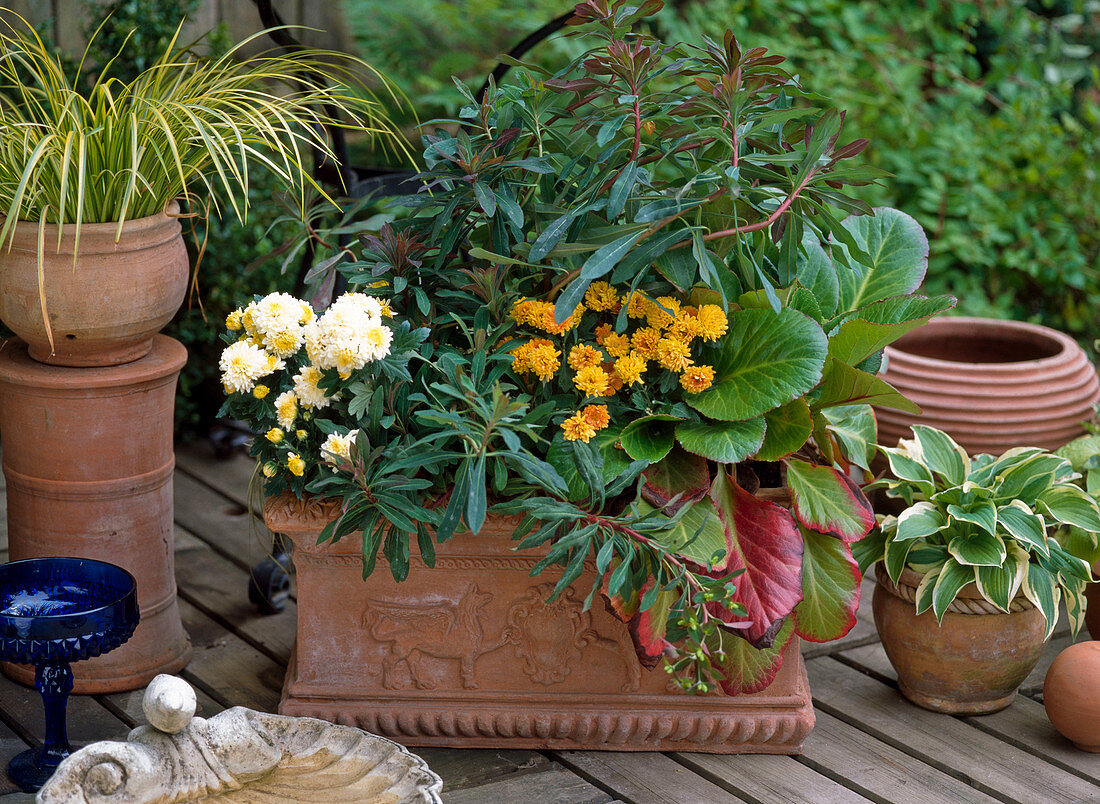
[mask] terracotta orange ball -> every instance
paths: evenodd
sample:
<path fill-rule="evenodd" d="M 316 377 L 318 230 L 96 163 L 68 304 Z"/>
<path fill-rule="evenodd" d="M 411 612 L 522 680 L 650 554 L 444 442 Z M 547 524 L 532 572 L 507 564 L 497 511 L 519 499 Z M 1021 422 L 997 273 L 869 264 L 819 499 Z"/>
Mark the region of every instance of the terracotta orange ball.
<path fill-rule="evenodd" d="M 1064 650 L 1057 656 L 1047 672 L 1044 685 L 1044 705 L 1049 718 L 1057 730 L 1071 741 L 1081 750 L 1100 753 L 1100 641 L 1093 640 L 1074 644 Z"/>

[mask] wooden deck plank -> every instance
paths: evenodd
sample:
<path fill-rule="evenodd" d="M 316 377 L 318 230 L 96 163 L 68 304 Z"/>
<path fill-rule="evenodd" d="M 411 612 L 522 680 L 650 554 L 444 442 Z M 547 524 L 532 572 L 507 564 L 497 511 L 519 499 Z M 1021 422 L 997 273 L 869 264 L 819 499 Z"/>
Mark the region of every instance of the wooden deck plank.
<path fill-rule="evenodd" d="M 425 760 L 429 765 L 444 781 L 444 790 L 451 791 L 480 786 L 492 782 L 534 773 L 541 773 L 551 768 L 551 762 L 539 752 L 529 750 L 507 749 L 472 749 L 468 750 L 444 748 L 416 747 L 414 752 Z"/>
<path fill-rule="evenodd" d="M 251 516 L 241 504 L 223 496 L 186 474 L 177 471 L 174 478 L 175 522 L 208 543 L 214 551 L 246 570 L 270 555 L 272 536 L 260 519 Z"/>
<path fill-rule="evenodd" d="M 818 711 L 816 725 L 804 744 L 800 760 L 816 771 L 874 800 L 896 804 L 996 804 L 997 799 L 980 792 L 972 787 L 844 722 Z"/>
<path fill-rule="evenodd" d="M 924 710 L 904 700 L 897 690 L 834 659 L 824 657 L 807 663 L 811 689 L 818 709 L 857 727 L 862 731 L 1001 800 L 1030 804 L 1034 802 L 1079 802 L 1095 800 L 1096 788 L 1088 782 L 971 726 L 961 719 Z"/>
<path fill-rule="evenodd" d="M 725 755 L 694 753 L 683 753 L 672 755 L 681 763 L 752 804 L 770 804 L 777 801 L 786 804 L 857 804 L 868 801 L 865 797 L 841 785 L 791 757 L 779 755 Z"/>
<path fill-rule="evenodd" d="M 70 695 L 67 706 L 67 731 L 70 742 L 75 745 L 99 740 L 124 738 L 130 729 L 129 725 L 106 709 L 92 696 Z M 40 744 L 44 731 L 44 713 L 41 697 L 35 689 L 18 684 L 5 676 L 0 675 L 0 709 L 8 722 L 14 721 L 21 726 L 24 738 L 36 745 Z"/>
<path fill-rule="evenodd" d="M 1047 717 L 1042 705 L 1024 696 L 1018 696 L 1015 702 L 1005 710 L 988 715 L 965 718 L 966 722 L 975 727 L 1075 774 L 1100 784 L 1100 754 L 1079 751 L 1055 730 Z M 896 679 L 896 674 L 880 644 L 846 651 L 843 655 L 846 659 L 889 679 Z"/>
<path fill-rule="evenodd" d="M 655 804 L 730 804 L 744 800 L 697 774 L 690 768 L 663 754 L 624 752 L 567 751 L 550 753 L 569 769 L 605 789 L 614 790 L 616 795 L 630 800 Z"/>
<path fill-rule="evenodd" d="M 2 721 L 0 721 L 0 797 L 7 794 L 19 792 L 19 788 L 9 779 L 5 771 L 8 763 L 12 757 L 28 748 L 31 744 L 20 737 Z"/>
<path fill-rule="evenodd" d="M 224 459 L 216 457 L 212 448 L 205 441 L 177 445 L 175 453 L 178 469 L 189 476 L 212 487 L 222 494 L 247 508 L 254 509 L 257 500 L 250 499 L 249 491 L 256 463 L 254 459 L 238 451 Z"/>
<path fill-rule="evenodd" d="M 521 802 L 525 804 L 606 804 L 614 801 L 613 797 L 555 763 L 551 763 L 546 770 L 520 775 L 474 787 L 451 791 L 444 787 L 443 801 L 449 804 L 483 804 L 513 802 Z"/>

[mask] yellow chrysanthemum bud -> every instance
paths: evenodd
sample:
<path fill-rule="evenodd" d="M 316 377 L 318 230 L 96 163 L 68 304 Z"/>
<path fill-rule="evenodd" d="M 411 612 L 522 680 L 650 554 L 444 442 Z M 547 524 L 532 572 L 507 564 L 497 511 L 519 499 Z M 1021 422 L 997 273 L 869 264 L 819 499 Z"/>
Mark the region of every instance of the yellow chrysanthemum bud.
<path fill-rule="evenodd" d="M 295 434 L 297 439 L 301 440 L 306 438 L 308 434 L 306 430 L 302 429 L 298 429 Z"/>
<path fill-rule="evenodd" d="M 672 337 L 666 337 L 660 339 L 657 345 L 657 359 L 661 366 L 670 371 L 681 372 L 693 363 L 689 347 L 681 341 Z"/>
<path fill-rule="evenodd" d="M 304 460 L 295 453 L 292 452 L 287 455 L 287 467 L 290 472 L 296 476 L 300 477 L 304 474 L 305 464 Z"/>
<path fill-rule="evenodd" d="M 242 320 L 243 311 L 240 309 L 236 309 L 227 316 L 225 324 L 228 331 L 236 331 L 241 329 L 243 325 Z"/>
<path fill-rule="evenodd" d="M 599 365 L 602 363 L 602 357 L 598 350 L 587 344 L 576 344 L 570 351 L 568 357 L 568 365 L 575 370 L 579 370 L 588 366 Z"/>
<path fill-rule="evenodd" d="M 649 326 L 659 330 L 664 330 L 672 325 L 680 311 L 681 303 L 673 297 L 664 296 L 658 297 L 647 313 L 647 322 Z"/>
<path fill-rule="evenodd" d="M 268 441 L 272 443 L 277 444 L 283 441 L 285 434 L 281 428 L 276 427 L 268 430 L 265 436 Z"/>
<path fill-rule="evenodd" d="M 587 396 L 602 396 L 607 394 L 610 386 L 610 378 L 601 366 L 587 366 L 577 372 L 573 379 L 575 386 Z"/>
<path fill-rule="evenodd" d="M 259 384 L 254 387 L 253 392 L 253 396 L 258 399 L 262 399 L 266 397 L 270 392 L 270 388 L 265 385 Z"/>
<path fill-rule="evenodd" d="M 700 336 L 707 341 L 713 341 L 725 334 L 728 328 L 728 318 L 720 306 L 712 304 L 704 304 L 698 308 L 698 316 L 700 324 Z"/>
<path fill-rule="evenodd" d="M 647 367 L 647 360 L 637 352 L 632 352 L 627 355 L 616 360 L 615 365 L 615 371 L 625 385 L 632 385 L 641 382 L 641 376 L 645 371 Z"/>
<path fill-rule="evenodd" d="M 631 346 L 630 338 L 624 334 L 610 333 L 604 340 L 603 346 L 611 357 L 616 358 L 620 358 L 625 356 L 630 352 Z"/>
<path fill-rule="evenodd" d="M 268 461 L 263 465 L 262 470 L 263 475 L 268 478 L 274 477 L 277 474 L 279 467 L 277 463 L 273 461 Z"/>

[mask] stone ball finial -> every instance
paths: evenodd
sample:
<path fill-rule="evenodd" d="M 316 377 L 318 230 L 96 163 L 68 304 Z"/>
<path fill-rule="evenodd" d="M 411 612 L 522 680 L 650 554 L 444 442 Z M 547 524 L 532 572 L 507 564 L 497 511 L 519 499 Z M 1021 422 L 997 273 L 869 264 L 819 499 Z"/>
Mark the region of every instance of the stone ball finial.
<path fill-rule="evenodd" d="M 186 681 L 175 676 L 160 674 L 151 681 L 145 691 L 142 707 L 149 724 L 158 730 L 170 734 L 178 733 L 188 726 L 195 714 L 197 702 L 194 690 Z"/>

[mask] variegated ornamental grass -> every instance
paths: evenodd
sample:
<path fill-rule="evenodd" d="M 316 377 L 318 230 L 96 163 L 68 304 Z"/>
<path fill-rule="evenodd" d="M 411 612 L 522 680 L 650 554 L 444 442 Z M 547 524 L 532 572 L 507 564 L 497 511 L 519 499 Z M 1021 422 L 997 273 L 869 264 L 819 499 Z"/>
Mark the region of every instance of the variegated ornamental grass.
<path fill-rule="evenodd" d="M 261 31 L 217 58 L 204 58 L 179 43 L 179 31 L 154 64 L 128 84 L 111 76 L 111 63 L 105 64 L 89 89 L 80 87 L 88 49 L 78 69 L 67 69 L 60 55 L 48 48 L 29 25 L 17 27 L 0 28 L 0 212 L 4 217 L 0 242 L 10 241 L 16 221 L 77 224 L 77 247 L 81 223 L 126 222 L 160 212 L 170 200 L 187 196 L 210 201 L 221 188 L 239 219 L 246 215 L 250 168 L 260 164 L 277 175 L 304 206 L 307 187 L 316 185 L 307 171 L 315 152 L 334 160 L 321 126 L 351 126 L 388 143 L 398 142 L 380 99 L 363 85 L 362 75 L 374 74 L 391 100 L 399 101 L 390 83 L 363 62 L 343 55 L 312 49 L 244 58 L 242 52 L 268 32 Z"/>

